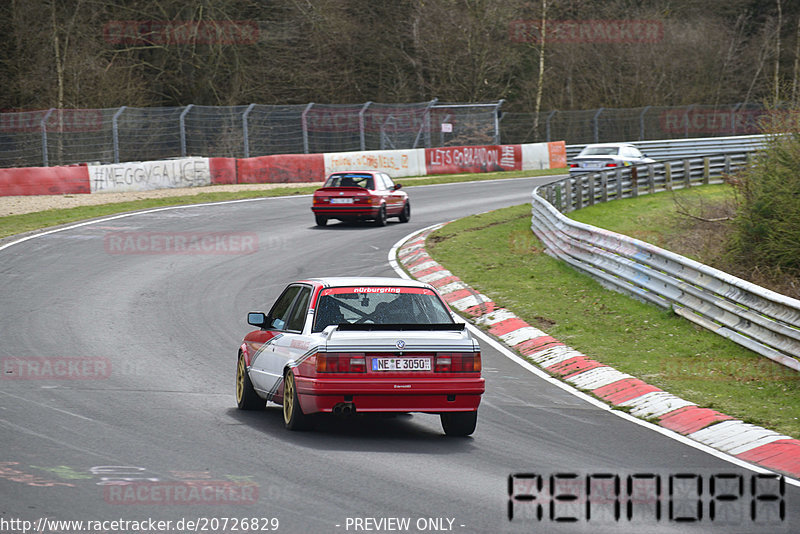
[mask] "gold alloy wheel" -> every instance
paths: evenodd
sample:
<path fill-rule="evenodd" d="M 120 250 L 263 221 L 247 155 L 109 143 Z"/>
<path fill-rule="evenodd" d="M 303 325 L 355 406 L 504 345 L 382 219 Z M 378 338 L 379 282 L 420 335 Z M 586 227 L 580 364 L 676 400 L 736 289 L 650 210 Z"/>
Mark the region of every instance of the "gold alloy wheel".
<path fill-rule="evenodd" d="M 295 387 L 293 375 L 289 370 L 286 374 L 284 384 L 284 391 L 283 408 L 284 422 L 288 425 L 292 420 L 292 418 L 295 407 L 294 401 L 295 397 Z"/>
<path fill-rule="evenodd" d="M 237 371 L 236 386 L 236 399 L 238 404 L 242 404 L 244 393 L 246 371 L 245 366 L 244 359 L 241 354 L 238 359 Z"/>

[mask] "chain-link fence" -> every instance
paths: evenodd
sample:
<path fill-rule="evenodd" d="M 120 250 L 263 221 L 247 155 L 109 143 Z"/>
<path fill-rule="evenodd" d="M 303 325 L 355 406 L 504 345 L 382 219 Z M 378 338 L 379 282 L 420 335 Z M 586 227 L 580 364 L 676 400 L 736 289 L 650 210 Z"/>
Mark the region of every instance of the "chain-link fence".
<path fill-rule="evenodd" d="M 757 104 L 739 104 L 716 106 L 693 105 L 678 107 L 661 107 L 651 106 L 624 109 L 604 108 L 570 111 L 547 111 L 539 113 L 537 126 L 535 113 L 503 113 L 501 124 L 501 136 L 504 143 L 514 144 L 564 140 L 569 144 L 655 140 L 664 139 L 745 135 L 761 133 L 760 127 L 762 120 L 779 114 L 792 113 L 788 110 L 766 110 Z"/>
<path fill-rule="evenodd" d="M 760 122 L 775 115 L 797 112 L 766 110 L 757 105 L 654 107 L 540 112 L 537 125 L 535 113 L 501 113 L 502 101 L 480 104 L 441 103 L 433 100 L 428 102 L 405 104 L 385 104 L 369 102 L 349 105 L 310 104 L 294 105 L 251 105 L 222 107 L 194 106 L 163 108 L 58 109 L 0 114 L 0 167 L 46 166 L 93 162 L 145 161 L 188 156 L 227 157 L 249 157 L 266 155 L 397 149 L 463 145 L 516 144 L 563 140 L 570 144 L 742 135 L 760 133 Z"/>
<path fill-rule="evenodd" d="M 300 105 L 251 105 L 222 107 L 194 106 L 162 108 L 58 109 L 0 114 L 0 167 L 49 166 L 93 162 L 145 161 L 188 156 L 224 157 L 249 157 L 276 154 L 292 154 L 469 145 L 500 144 L 499 112 L 502 101 L 477 104 L 441 103 L 434 101 L 410 104 L 383 104 L 370 102 L 351 105 L 304 104 Z"/>

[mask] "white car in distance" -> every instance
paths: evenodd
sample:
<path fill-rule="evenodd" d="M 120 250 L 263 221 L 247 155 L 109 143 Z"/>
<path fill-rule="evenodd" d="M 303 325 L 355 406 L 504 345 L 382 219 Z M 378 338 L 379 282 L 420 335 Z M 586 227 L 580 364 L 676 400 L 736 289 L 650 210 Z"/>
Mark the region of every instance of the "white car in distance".
<path fill-rule="evenodd" d="M 636 147 L 629 143 L 602 143 L 600 144 L 589 144 L 576 156 L 572 160 L 569 166 L 569 174 L 573 175 L 614 169 L 619 167 L 642 164 L 655 163 L 653 159 L 649 158 Z"/>

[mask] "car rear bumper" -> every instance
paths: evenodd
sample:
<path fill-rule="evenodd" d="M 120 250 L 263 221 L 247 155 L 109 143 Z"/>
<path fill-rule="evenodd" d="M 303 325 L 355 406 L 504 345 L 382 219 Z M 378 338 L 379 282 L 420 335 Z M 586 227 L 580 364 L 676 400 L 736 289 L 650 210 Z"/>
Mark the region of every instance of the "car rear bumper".
<path fill-rule="evenodd" d="M 312 210 L 315 215 L 333 218 L 346 218 L 350 219 L 367 218 L 373 218 L 377 217 L 379 210 L 379 206 L 372 206 L 358 207 L 349 206 L 345 207 L 313 207 Z"/>
<path fill-rule="evenodd" d="M 296 381 L 299 400 L 304 413 L 331 412 L 336 405 L 344 402 L 352 403 L 357 412 L 425 412 L 434 413 L 477 410 L 485 387 L 484 378 L 426 379 L 403 380 L 399 379 L 372 380 L 368 383 L 358 379 L 313 379 L 297 377 Z"/>

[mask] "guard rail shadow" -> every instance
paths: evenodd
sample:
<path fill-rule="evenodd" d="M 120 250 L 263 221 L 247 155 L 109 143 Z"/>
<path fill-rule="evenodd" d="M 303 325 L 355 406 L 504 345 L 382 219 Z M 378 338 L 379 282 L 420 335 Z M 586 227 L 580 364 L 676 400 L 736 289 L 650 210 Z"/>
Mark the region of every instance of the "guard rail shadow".
<path fill-rule="evenodd" d="M 547 253 L 594 277 L 606 287 L 667 308 L 697 324 L 786 366 L 800 371 L 800 301 L 761 287 L 695 261 L 633 238 L 571 220 L 562 214 L 601 202 L 712 183 L 723 183 L 723 176 L 749 164 L 749 154 L 741 153 L 676 160 L 575 176 L 535 188 L 532 195 L 532 230 L 545 245 Z"/>

